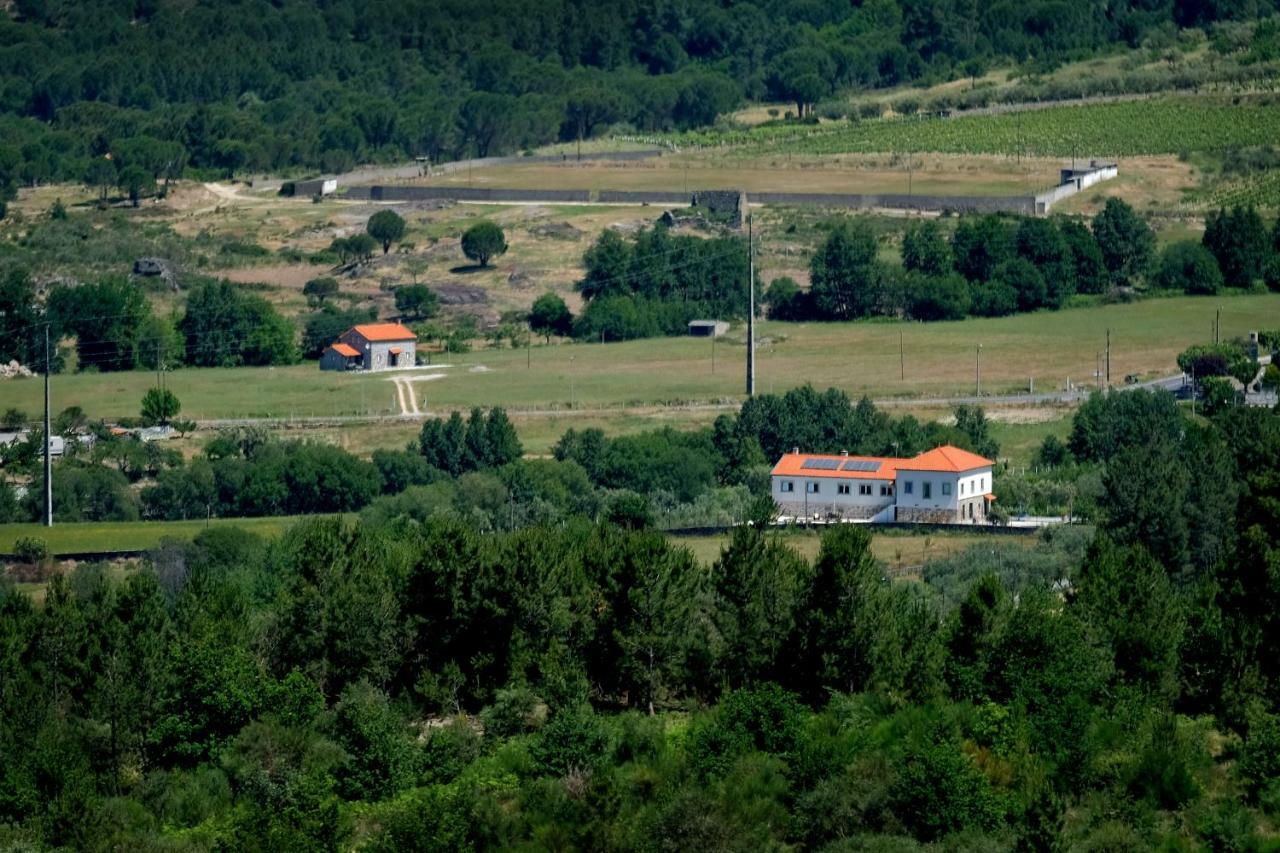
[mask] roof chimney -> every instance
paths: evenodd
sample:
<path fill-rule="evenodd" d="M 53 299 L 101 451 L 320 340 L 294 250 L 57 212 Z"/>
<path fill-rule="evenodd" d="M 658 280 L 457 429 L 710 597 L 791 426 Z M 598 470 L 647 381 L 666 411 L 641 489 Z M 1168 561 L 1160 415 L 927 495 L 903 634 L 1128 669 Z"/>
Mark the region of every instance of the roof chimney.
<path fill-rule="evenodd" d="M 848 451 L 842 449 L 839 454 L 843 457 L 848 457 L 849 455 Z"/>
<path fill-rule="evenodd" d="M 794 446 L 792 452 L 794 454 L 799 454 L 799 446 Z"/>

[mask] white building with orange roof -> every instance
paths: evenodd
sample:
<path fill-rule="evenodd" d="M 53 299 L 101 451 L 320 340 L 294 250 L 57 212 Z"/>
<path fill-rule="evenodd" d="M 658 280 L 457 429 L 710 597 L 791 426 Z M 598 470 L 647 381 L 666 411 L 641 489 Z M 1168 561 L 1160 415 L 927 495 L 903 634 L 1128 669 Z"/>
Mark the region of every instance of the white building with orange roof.
<path fill-rule="evenodd" d="M 372 323 L 356 325 L 340 336 L 339 340 L 327 347 L 321 357 L 320 366 L 322 370 L 347 371 L 351 370 L 380 371 L 412 368 L 416 366 L 416 333 L 399 323 Z"/>
<path fill-rule="evenodd" d="M 992 491 L 992 461 L 948 444 L 910 458 L 807 454 L 796 450 L 783 456 L 772 469 L 772 496 L 783 517 L 816 520 L 849 520 L 971 524 L 988 522 L 990 503 L 996 498 Z"/>

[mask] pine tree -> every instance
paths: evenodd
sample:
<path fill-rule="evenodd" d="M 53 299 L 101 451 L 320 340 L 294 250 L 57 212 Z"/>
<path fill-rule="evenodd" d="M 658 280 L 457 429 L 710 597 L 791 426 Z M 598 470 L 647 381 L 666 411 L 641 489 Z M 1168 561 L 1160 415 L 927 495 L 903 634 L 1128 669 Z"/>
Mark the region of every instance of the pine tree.
<path fill-rule="evenodd" d="M 486 464 L 490 467 L 500 467 L 519 460 L 523 454 L 523 449 L 516 431 L 504 409 L 496 407 L 490 410 L 485 428 L 486 440 Z"/>
<path fill-rule="evenodd" d="M 487 428 L 483 412 L 479 407 L 475 407 L 471 411 L 465 427 L 465 437 L 462 458 L 462 471 L 472 471 L 488 467 L 489 451 Z"/>

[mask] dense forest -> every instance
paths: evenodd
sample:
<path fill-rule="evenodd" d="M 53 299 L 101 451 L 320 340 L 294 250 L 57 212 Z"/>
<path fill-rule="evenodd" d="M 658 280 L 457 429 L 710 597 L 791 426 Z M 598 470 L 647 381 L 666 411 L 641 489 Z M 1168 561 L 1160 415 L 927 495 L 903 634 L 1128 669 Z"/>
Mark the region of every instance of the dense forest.
<path fill-rule="evenodd" d="M 1280 810 L 1280 650 L 1274 623 L 1280 587 L 1280 416 L 1238 407 L 1192 421 L 1165 395 L 1136 392 L 1095 398 L 1077 414 L 1065 455 L 1100 466 L 1104 489 L 1096 527 L 1053 530 L 1037 549 L 980 547 L 961 560 L 930 566 L 921 580 L 888 580 L 861 527 L 836 526 L 809 560 L 760 526 L 740 525 L 708 567 L 627 512 L 594 522 L 581 516 L 485 535 L 465 516 L 397 514 L 302 521 L 276 542 L 227 528 L 158 547 L 133 573 L 88 564 L 50 581 L 41 602 L 0 585 L 0 845 L 21 849 L 258 850 L 346 849 L 913 850 L 933 843 L 950 850 L 1268 850 Z M 811 393 L 756 402 L 717 431 L 756 443 L 887 441 L 895 425 L 841 406 L 839 395 Z M 423 435 L 423 453 L 450 454 L 444 430 Z M 557 455 L 593 462 L 581 433 Z M 499 443 L 477 444 L 469 465 L 501 452 Z"/>
<path fill-rule="evenodd" d="M 1052 64 L 1120 45 L 1139 45 L 1150 34 L 1273 12 L 1272 0 L 978 3 L 973 0 L 762 0 L 734 3 L 706 0 L 594 3 L 577 0 L 510 0 L 480 4 L 431 0 L 361 3 L 248 0 L 194 4 L 165 0 L 15 0 L 0 20 L 0 180 L 8 185 L 79 179 L 96 186 L 136 186 L 140 178 L 169 179 L 191 169 L 210 175 L 246 171 L 343 170 L 358 161 L 503 153 L 588 135 L 611 124 L 646 131 L 705 126 L 750 98 L 794 101 L 799 112 L 840 91 L 969 77 L 992 62 Z"/>

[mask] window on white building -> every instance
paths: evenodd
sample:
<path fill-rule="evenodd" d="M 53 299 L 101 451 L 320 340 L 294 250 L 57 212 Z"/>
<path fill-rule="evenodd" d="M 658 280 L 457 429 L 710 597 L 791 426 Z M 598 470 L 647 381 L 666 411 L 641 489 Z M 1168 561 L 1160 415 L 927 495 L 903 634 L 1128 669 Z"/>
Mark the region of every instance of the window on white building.
<path fill-rule="evenodd" d="M 913 481 L 904 481 L 904 493 L 908 495 L 913 494 Z"/>
<path fill-rule="evenodd" d="M 892 495 L 893 491 L 893 487 L 890 485 L 881 484 L 880 489 L 880 496 L 887 496 Z"/>
<path fill-rule="evenodd" d="M 946 482 L 941 484 L 941 491 L 942 495 L 947 496 L 951 495 L 951 484 Z"/>
<path fill-rule="evenodd" d="M 811 494 L 818 494 L 820 484 L 816 482 L 810 482 L 806 484 L 806 491 Z"/>
<path fill-rule="evenodd" d="M 838 494 L 842 495 L 846 495 L 850 494 L 850 484 L 838 484 L 837 488 Z"/>
<path fill-rule="evenodd" d="M 932 493 L 932 483 L 925 481 L 927 482 L 922 483 L 922 498 L 926 500 L 931 499 Z"/>
<path fill-rule="evenodd" d="M 779 491 L 785 493 L 794 493 L 794 481 L 781 481 Z"/>
<path fill-rule="evenodd" d="M 859 484 L 859 493 L 862 495 L 868 495 L 868 496 L 872 494 L 872 488 L 870 484 Z"/>

